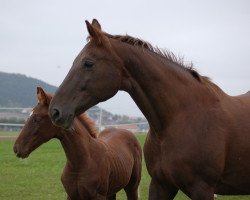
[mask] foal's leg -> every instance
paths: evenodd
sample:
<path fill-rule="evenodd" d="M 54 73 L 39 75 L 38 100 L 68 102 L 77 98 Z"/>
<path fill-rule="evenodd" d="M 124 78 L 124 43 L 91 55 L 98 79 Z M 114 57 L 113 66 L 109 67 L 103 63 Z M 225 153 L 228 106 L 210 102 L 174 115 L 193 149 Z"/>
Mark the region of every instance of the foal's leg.
<path fill-rule="evenodd" d="M 149 193 L 149 200 L 173 200 L 176 195 L 178 191 L 178 189 L 176 187 L 169 185 L 164 184 L 164 189 L 161 185 L 161 184 L 156 181 L 157 180 L 152 179 L 150 184 Z"/>

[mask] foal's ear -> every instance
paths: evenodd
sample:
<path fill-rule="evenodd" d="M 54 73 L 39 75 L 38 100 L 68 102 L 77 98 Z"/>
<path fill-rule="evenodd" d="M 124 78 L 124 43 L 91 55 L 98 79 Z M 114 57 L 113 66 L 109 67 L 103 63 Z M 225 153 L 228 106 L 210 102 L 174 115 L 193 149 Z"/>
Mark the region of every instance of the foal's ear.
<path fill-rule="evenodd" d="M 98 45 L 105 44 L 107 40 L 106 36 L 102 33 L 101 26 L 97 20 L 95 19 L 93 19 L 92 24 L 88 23 L 90 22 L 86 20 L 85 22 L 87 26 L 87 30 L 88 30 L 90 36 L 89 37 L 89 38 L 95 40 Z"/>
<path fill-rule="evenodd" d="M 37 97 L 38 103 L 44 104 L 48 104 L 49 100 L 48 102 L 48 98 L 46 94 L 42 88 L 41 87 L 37 87 Z"/>

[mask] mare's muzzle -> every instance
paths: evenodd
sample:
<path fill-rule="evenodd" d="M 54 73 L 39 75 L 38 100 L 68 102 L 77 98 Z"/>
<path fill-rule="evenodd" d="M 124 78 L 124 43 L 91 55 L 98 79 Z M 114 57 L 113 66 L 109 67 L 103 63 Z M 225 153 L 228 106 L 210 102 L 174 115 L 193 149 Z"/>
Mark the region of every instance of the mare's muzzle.
<path fill-rule="evenodd" d="M 72 123 L 74 118 L 74 114 L 72 112 L 62 111 L 63 110 L 59 107 L 55 106 L 51 106 L 49 109 L 49 114 L 52 121 L 55 125 L 63 128 L 66 129 L 70 127 Z"/>

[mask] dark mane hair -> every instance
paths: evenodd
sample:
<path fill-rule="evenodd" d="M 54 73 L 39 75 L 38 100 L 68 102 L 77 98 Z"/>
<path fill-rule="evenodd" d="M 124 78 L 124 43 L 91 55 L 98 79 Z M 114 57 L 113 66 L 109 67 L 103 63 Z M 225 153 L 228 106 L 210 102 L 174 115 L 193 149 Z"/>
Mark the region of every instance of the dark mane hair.
<path fill-rule="evenodd" d="M 131 45 L 140 47 L 148 50 L 166 59 L 170 62 L 172 63 L 191 74 L 191 76 L 199 82 L 204 84 L 208 87 L 210 91 L 212 91 L 216 93 L 225 93 L 214 83 L 213 83 L 209 77 L 200 75 L 194 68 L 192 62 L 188 64 L 184 63 L 184 58 L 182 57 L 176 56 L 173 52 L 163 49 L 156 47 L 155 47 L 148 42 L 144 41 L 144 40 L 127 35 L 111 35 L 107 33 L 104 32 L 105 36 L 109 38 L 117 40 Z"/>
<path fill-rule="evenodd" d="M 169 61 L 173 63 L 187 71 L 197 80 L 201 82 L 202 81 L 202 77 L 194 68 L 192 62 L 187 64 L 184 64 L 184 58 L 182 57 L 176 56 L 173 52 L 163 49 L 157 47 L 153 47 L 150 43 L 138 38 L 133 37 L 128 35 L 111 35 L 107 33 L 103 33 L 109 38 L 115 39 L 117 40 L 131 45 L 140 47 L 148 50 L 160 56 L 165 58 Z"/>

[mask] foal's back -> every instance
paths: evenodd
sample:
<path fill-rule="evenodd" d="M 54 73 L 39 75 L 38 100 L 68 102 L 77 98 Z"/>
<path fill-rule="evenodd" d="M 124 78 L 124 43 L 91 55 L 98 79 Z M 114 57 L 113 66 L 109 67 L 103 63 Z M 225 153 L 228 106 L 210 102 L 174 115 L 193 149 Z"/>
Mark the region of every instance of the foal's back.
<path fill-rule="evenodd" d="M 119 156 L 127 156 L 129 161 L 134 161 L 137 155 L 138 157 L 139 155 L 138 159 L 141 159 L 142 150 L 138 141 L 134 135 L 134 134 L 129 131 L 124 129 L 108 128 L 101 132 L 98 137 L 99 140 L 104 142 L 110 150 L 110 152 L 114 152 Z"/>

